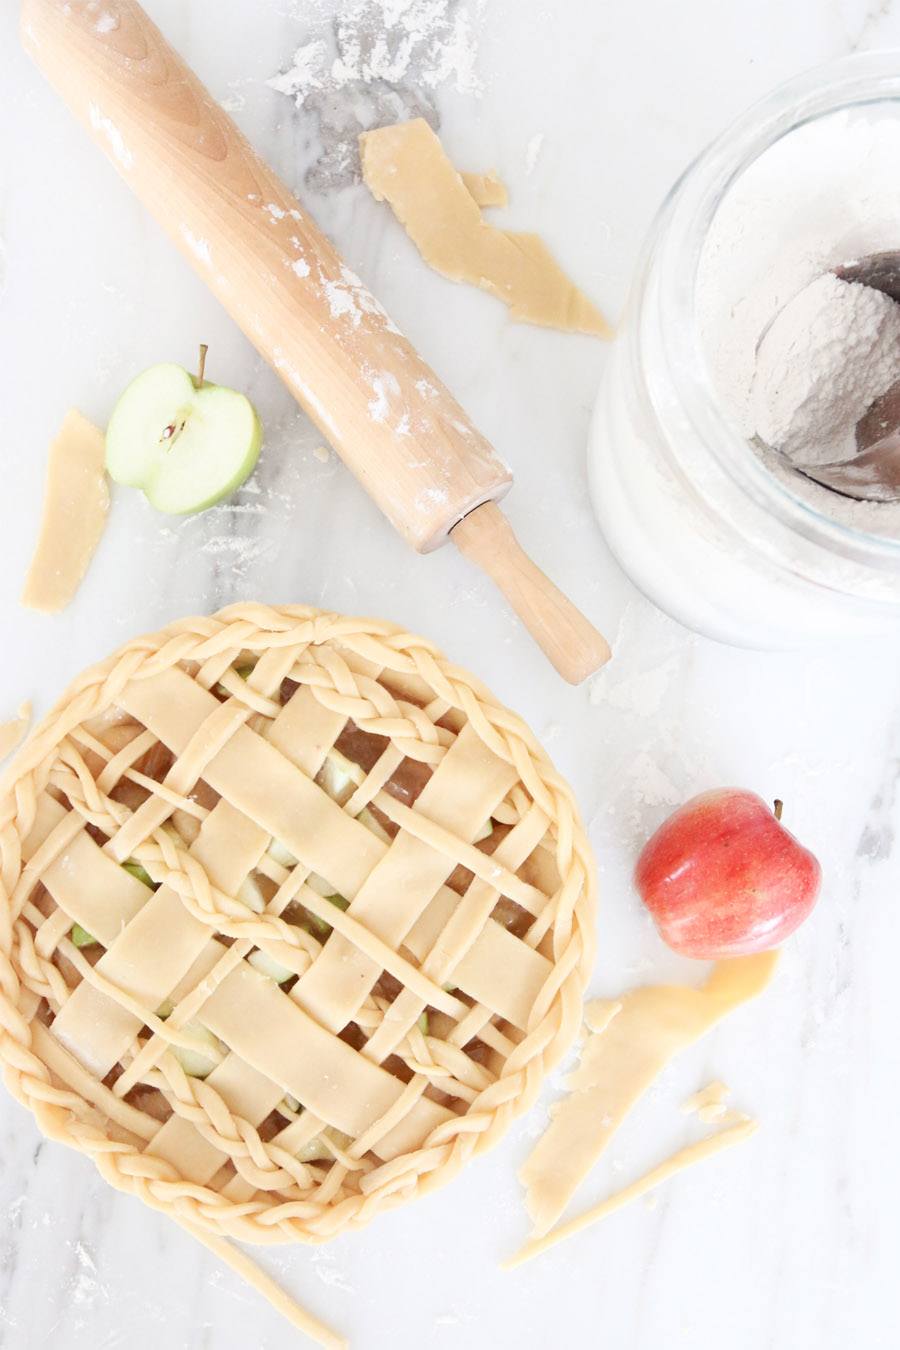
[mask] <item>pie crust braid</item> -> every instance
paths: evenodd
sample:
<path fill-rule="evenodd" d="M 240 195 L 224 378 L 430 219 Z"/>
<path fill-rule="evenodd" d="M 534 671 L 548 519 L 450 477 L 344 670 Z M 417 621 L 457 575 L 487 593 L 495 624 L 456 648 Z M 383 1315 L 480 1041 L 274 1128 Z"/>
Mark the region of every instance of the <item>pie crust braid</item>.
<path fill-rule="evenodd" d="M 242 604 L 141 637 L 79 677 L 18 754 L 0 789 L 0 1049 L 6 1082 L 46 1134 L 90 1155 L 109 1183 L 206 1232 L 253 1242 L 323 1241 L 449 1179 L 533 1103 L 544 1076 L 576 1037 L 594 950 L 594 864 L 571 791 L 525 724 L 428 642 L 384 622 L 347 618 L 306 607 Z"/>

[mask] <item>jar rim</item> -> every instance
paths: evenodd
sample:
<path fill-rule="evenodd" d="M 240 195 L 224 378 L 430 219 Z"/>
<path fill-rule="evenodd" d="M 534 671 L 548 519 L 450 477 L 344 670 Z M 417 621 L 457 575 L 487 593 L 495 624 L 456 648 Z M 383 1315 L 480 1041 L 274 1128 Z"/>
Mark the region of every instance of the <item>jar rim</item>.
<path fill-rule="evenodd" d="M 732 185 L 770 147 L 799 127 L 843 110 L 894 101 L 900 106 L 900 48 L 853 54 L 809 70 L 777 87 L 742 113 L 698 155 L 672 187 L 657 216 L 659 255 L 659 322 L 671 376 L 684 412 L 718 463 L 739 488 L 807 540 L 887 570 L 900 570 L 900 538 L 872 533 L 822 512 L 770 472 L 722 407 L 699 330 L 695 308 L 696 283 L 706 240 L 716 213 Z"/>

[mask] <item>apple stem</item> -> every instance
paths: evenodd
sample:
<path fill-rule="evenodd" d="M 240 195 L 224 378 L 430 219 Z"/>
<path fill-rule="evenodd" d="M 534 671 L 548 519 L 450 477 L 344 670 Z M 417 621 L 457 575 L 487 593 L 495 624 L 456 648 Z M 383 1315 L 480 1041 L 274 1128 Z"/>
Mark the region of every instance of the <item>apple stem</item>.
<path fill-rule="evenodd" d="M 781 821 L 782 817 L 784 804 L 781 799 L 775 799 L 773 808 L 776 821 Z"/>
<path fill-rule="evenodd" d="M 202 387 L 204 382 L 205 367 L 208 349 L 208 344 L 201 343 L 199 349 L 198 382 L 198 387 Z"/>

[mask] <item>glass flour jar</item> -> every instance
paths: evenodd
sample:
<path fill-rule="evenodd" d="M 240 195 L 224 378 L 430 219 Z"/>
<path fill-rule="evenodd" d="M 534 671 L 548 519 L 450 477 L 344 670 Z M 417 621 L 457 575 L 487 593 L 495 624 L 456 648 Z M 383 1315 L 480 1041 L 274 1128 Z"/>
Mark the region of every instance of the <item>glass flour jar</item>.
<path fill-rule="evenodd" d="M 686 626 L 726 643 L 761 648 L 786 648 L 823 640 L 883 631 L 900 625 L 900 532 L 873 530 L 871 512 L 895 507 L 852 506 L 790 473 L 776 474 L 753 449 L 712 375 L 709 334 L 702 330 L 697 281 L 709 273 L 708 253 L 718 214 L 734 192 L 765 170 L 766 156 L 803 150 L 803 165 L 818 163 L 805 154 L 806 140 L 817 153 L 835 131 L 858 137 L 859 128 L 883 123 L 900 134 L 900 52 L 856 55 L 794 80 L 749 110 L 694 162 L 667 197 L 650 232 L 595 407 L 589 443 L 589 475 L 592 499 L 607 541 L 623 568 L 647 597 Z M 859 253 L 900 246 L 900 212 L 869 198 L 864 155 L 849 155 L 845 165 L 821 158 L 822 174 L 798 173 L 789 205 L 799 237 L 803 219 L 832 220 L 834 257 L 810 255 L 808 279 Z M 764 212 L 786 210 L 783 198 L 760 198 L 763 226 L 752 231 L 757 270 L 780 266 L 783 253 L 803 244 L 777 223 L 768 229 Z M 718 253 L 727 318 L 745 302 L 746 261 L 744 248 Z"/>

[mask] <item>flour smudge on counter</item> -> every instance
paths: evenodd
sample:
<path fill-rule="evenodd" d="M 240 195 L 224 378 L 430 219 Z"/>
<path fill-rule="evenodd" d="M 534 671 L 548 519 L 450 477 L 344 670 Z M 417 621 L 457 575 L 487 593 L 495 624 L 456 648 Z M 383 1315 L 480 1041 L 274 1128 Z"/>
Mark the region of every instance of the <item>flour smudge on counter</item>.
<path fill-rule="evenodd" d="M 339 15 L 319 5 L 319 14 L 287 66 L 268 81 L 269 86 L 293 99 L 297 108 L 317 117 L 323 150 L 306 175 L 309 187 L 319 190 L 345 186 L 359 179 L 358 135 L 362 130 L 422 116 L 435 128 L 440 124 L 434 94 L 442 85 L 476 96 L 482 91 L 477 73 L 477 35 L 484 9 L 484 0 L 352 0 Z"/>

